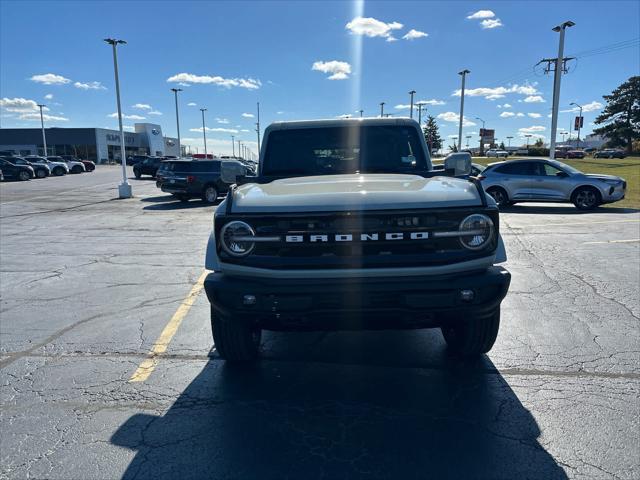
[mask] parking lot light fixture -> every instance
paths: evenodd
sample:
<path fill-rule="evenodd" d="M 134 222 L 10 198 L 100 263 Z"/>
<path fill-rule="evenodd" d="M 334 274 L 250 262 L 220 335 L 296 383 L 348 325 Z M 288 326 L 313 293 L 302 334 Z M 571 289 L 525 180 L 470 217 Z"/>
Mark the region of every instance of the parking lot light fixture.
<path fill-rule="evenodd" d="M 116 92 L 117 108 L 119 127 L 121 154 L 122 178 L 122 182 L 119 186 L 119 198 L 132 198 L 132 189 L 127 180 L 126 167 L 126 157 L 125 142 L 123 128 L 119 81 L 117 54 L 117 46 L 128 43 L 126 41 L 112 38 L 107 38 L 103 40 L 112 46 Z"/>
<path fill-rule="evenodd" d="M 384 108 L 385 102 L 380 102 L 380 118 L 384 118 Z"/>
<path fill-rule="evenodd" d="M 413 112 L 414 100 L 414 96 L 416 92 L 417 91 L 413 90 L 409 92 L 408 92 L 410 96 L 410 118 L 413 118 Z"/>
<path fill-rule="evenodd" d="M 40 112 L 41 123 L 42 135 L 44 154 L 45 158 L 47 155 L 47 149 L 46 136 L 44 127 L 43 114 L 43 108 L 47 106 L 43 104 L 36 104 L 39 108 Z"/>
<path fill-rule="evenodd" d="M 462 76 L 460 103 L 460 110 L 459 127 L 458 138 L 460 139 L 458 147 L 460 147 L 462 136 L 463 123 L 464 113 L 464 105 L 465 85 L 466 75 L 471 72 L 467 68 L 457 73 Z"/>
<path fill-rule="evenodd" d="M 510 143 L 512 138 L 514 137 L 512 136 L 508 136 L 506 137 L 508 140 L 508 147 L 510 147 Z"/>
<path fill-rule="evenodd" d="M 231 135 L 232 143 L 232 155 L 235 159 L 235 139 L 234 135 Z"/>
<path fill-rule="evenodd" d="M 530 134 L 525 134 L 526 140 L 527 138 L 526 143 L 526 147 L 528 151 L 529 145 L 529 138 L 533 136 Z"/>
<path fill-rule="evenodd" d="M 560 33 L 558 53 L 555 64 L 553 96 L 552 113 L 551 134 L 549 159 L 555 159 L 555 152 L 558 116 L 560 92 L 562 70 L 564 63 L 564 50 L 565 32 L 566 28 L 574 26 L 576 24 L 571 21 L 567 21 L 557 26 L 552 29 L 552 31 Z"/>
<path fill-rule="evenodd" d="M 179 157 L 183 156 L 182 155 L 181 143 L 180 128 L 179 120 L 178 97 L 178 92 L 182 91 L 182 89 L 176 88 L 170 88 L 172 89 L 170 90 L 174 92 L 175 102 L 176 117 L 177 127 L 177 135 L 179 151 Z"/>
<path fill-rule="evenodd" d="M 206 108 L 200 108 L 200 110 L 202 114 L 202 125 L 203 133 L 204 149 L 205 159 L 209 158 L 208 157 L 207 153 L 206 136 L 205 115 Z"/>

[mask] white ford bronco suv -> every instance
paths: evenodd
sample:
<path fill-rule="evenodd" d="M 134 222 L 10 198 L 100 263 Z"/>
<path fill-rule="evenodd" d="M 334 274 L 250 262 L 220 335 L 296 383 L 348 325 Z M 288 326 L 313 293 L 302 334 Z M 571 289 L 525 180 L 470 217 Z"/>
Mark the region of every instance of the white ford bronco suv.
<path fill-rule="evenodd" d="M 433 171 L 428 150 L 418 123 L 405 117 L 287 122 L 277 122 L 266 128 L 257 177 L 235 178 L 236 182 L 216 211 L 206 256 L 206 268 L 212 270 L 203 284 L 210 302 L 213 339 L 220 356 L 230 362 L 246 362 L 257 358 L 262 329 L 287 331 L 440 328 L 449 348 L 464 357 L 489 352 L 498 334 L 501 302 L 509 289 L 510 273 L 496 264 L 507 260 L 499 229 L 499 210 L 475 178 L 468 176 L 471 160 L 467 153 L 445 161 L 445 170 Z"/>

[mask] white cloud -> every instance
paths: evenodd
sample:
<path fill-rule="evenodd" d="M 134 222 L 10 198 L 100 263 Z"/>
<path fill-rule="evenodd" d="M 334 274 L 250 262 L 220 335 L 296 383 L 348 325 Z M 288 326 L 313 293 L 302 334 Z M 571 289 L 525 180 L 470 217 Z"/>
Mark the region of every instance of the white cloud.
<path fill-rule="evenodd" d="M 523 117 L 525 116 L 524 113 L 519 112 L 515 115 L 518 117 Z"/>
<path fill-rule="evenodd" d="M 152 107 L 148 104 L 137 103 L 133 105 L 132 106 L 131 108 L 143 110 L 152 110 Z"/>
<path fill-rule="evenodd" d="M 53 98 L 53 94 L 47 94 L 43 97 L 48 100 L 54 99 Z"/>
<path fill-rule="evenodd" d="M 248 113 L 242 113 L 242 115 L 241 116 L 245 118 L 254 118 L 254 114 Z"/>
<path fill-rule="evenodd" d="M 206 127 L 206 131 L 208 132 L 229 133 L 235 134 L 239 133 L 239 130 L 235 129 L 223 128 L 218 127 L 214 128 Z M 202 133 L 202 127 L 197 127 L 199 128 L 192 128 L 188 131 Z"/>
<path fill-rule="evenodd" d="M 244 132 L 246 133 L 251 131 L 247 129 L 246 129 L 241 129 L 240 132 Z"/>
<path fill-rule="evenodd" d="M 262 84 L 259 80 L 251 78 L 226 78 L 219 76 L 197 75 L 189 73 L 180 73 L 168 78 L 166 82 L 175 83 L 184 82 L 202 84 L 213 84 L 227 88 L 236 87 L 251 89 L 259 89 Z"/>
<path fill-rule="evenodd" d="M 403 25 L 397 22 L 386 23 L 371 17 L 366 18 L 364 17 L 357 17 L 346 24 L 345 28 L 353 34 L 360 35 L 364 35 L 368 37 L 382 37 L 386 38 L 390 37 L 393 30 L 401 29 Z"/>
<path fill-rule="evenodd" d="M 514 117 L 516 113 L 505 111 L 498 115 L 503 118 Z"/>
<path fill-rule="evenodd" d="M 123 114 L 122 117 L 123 119 L 134 120 L 143 120 L 147 118 L 142 116 L 136 115 L 135 114 L 129 115 Z M 118 116 L 117 111 L 113 113 L 108 115 L 108 117 L 113 118 L 118 118 Z"/>
<path fill-rule="evenodd" d="M 542 126 L 532 126 L 528 127 L 524 127 L 517 130 L 521 134 L 533 134 L 533 133 L 546 131 L 546 127 Z"/>
<path fill-rule="evenodd" d="M 215 118 L 215 119 L 218 124 L 229 124 L 229 120 L 225 118 L 217 118 L 219 117 Z"/>
<path fill-rule="evenodd" d="M 583 113 L 587 112 L 596 111 L 602 109 L 604 105 L 601 103 L 597 101 L 593 101 L 589 103 L 584 105 L 583 106 Z M 579 112 L 579 108 L 577 107 L 573 107 L 573 108 L 566 110 L 561 110 L 560 113 Z"/>
<path fill-rule="evenodd" d="M 285 113 L 284 111 L 277 111 L 276 114 L 281 115 Z"/>
<path fill-rule="evenodd" d="M 468 19 L 482 19 L 491 18 L 495 17 L 495 13 L 493 11 L 489 10 L 480 10 L 466 17 Z"/>
<path fill-rule="evenodd" d="M 155 110 L 153 110 L 148 112 L 149 115 L 154 115 L 159 116 L 163 115 L 163 113 L 159 111 Z"/>
<path fill-rule="evenodd" d="M 507 87 L 497 87 L 493 88 L 485 87 L 481 87 L 473 89 L 465 89 L 465 96 L 469 96 L 473 97 L 478 96 L 484 97 L 488 99 L 494 99 L 503 97 L 507 94 L 514 93 L 524 95 L 534 95 L 538 92 L 534 85 L 527 84 L 522 85 L 515 84 Z M 461 90 L 457 88 L 451 96 L 461 96 Z M 504 104 L 502 108 L 511 108 L 510 104 Z"/>
<path fill-rule="evenodd" d="M 179 87 L 180 86 L 189 87 L 191 86 L 191 84 L 184 82 L 178 82 Z"/>
<path fill-rule="evenodd" d="M 386 42 L 396 42 L 399 40 L 396 37 L 390 36 L 386 38 Z"/>
<path fill-rule="evenodd" d="M 17 119 L 24 120 L 35 120 L 40 121 L 40 113 L 22 113 Z M 47 114 L 43 114 L 43 120 L 51 122 L 62 121 L 69 121 L 69 119 L 65 117 L 49 115 Z"/>
<path fill-rule="evenodd" d="M 458 113 L 453 112 L 445 112 L 437 115 L 437 118 L 447 122 L 459 123 L 460 117 Z M 465 117 L 463 120 L 463 126 L 475 126 L 476 124 Z"/>
<path fill-rule="evenodd" d="M 432 99 L 428 100 L 421 100 L 415 103 L 417 104 L 430 105 L 443 105 L 447 102 L 445 102 L 441 100 Z"/>
<path fill-rule="evenodd" d="M 47 85 L 60 85 L 67 84 L 71 82 L 71 80 L 62 76 L 50 73 L 45 74 L 33 75 L 30 79 L 31 81 Z"/>
<path fill-rule="evenodd" d="M 527 96 L 524 100 L 525 103 L 545 103 L 545 101 L 542 96 L 538 95 L 529 95 L 531 96 Z"/>
<path fill-rule="evenodd" d="M 504 106 L 502 107 L 506 108 L 510 108 L 513 106 L 510 104 L 506 103 L 502 105 Z"/>
<path fill-rule="evenodd" d="M 106 90 L 106 86 L 105 88 L 99 81 L 92 81 L 94 82 L 85 83 L 77 82 L 73 83 L 74 87 L 84 90 Z"/>
<path fill-rule="evenodd" d="M 527 113 L 528 116 L 532 118 L 540 118 L 541 116 L 541 114 L 537 113 Z"/>
<path fill-rule="evenodd" d="M 186 105 L 189 106 L 196 106 L 198 105 L 194 102 L 190 102 Z"/>
<path fill-rule="evenodd" d="M 482 29 L 491 29 L 503 26 L 502 21 L 498 18 L 494 19 L 488 19 L 482 20 L 481 25 Z"/>
<path fill-rule="evenodd" d="M 20 113 L 24 113 L 39 112 L 38 105 L 36 101 L 30 99 L 20 98 L 9 98 L 5 97 L 5 98 L 0 99 L 0 107 L 1 107 L 8 112 Z M 49 107 L 44 107 L 42 111 L 49 111 Z"/>
<path fill-rule="evenodd" d="M 426 32 L 420 31 L 413 29 L 412 28 L 409 32 L 402 37 L 405 40 L 412 40 L 420 38 L 427 37 L 428 35 Z"/>
<path fill-rule="evenodd" d="M 346 62 L 333 60 L 325 62 L 323 61 L 318 61 L 314 62 L 312 66 L 312 70 L 318 71 L 332 74 L 327 78 L 330 80 L 340 80 L 347 79 L 351 73 L 351 65 Z"/>

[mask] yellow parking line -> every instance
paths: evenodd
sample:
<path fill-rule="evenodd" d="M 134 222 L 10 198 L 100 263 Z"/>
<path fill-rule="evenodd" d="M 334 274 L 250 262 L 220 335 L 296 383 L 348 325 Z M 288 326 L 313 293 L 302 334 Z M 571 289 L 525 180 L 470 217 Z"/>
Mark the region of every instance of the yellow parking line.
<path fill-rule="evenodd" d="M 635 243 L 640 242 L 640 239 L 629 239 L 627 240 L 619 240 L 601 241 L 587 242 L 583 242 L 584 245 L 606 244 L 613 243 Z"/>
<path fill-rule="evenodd" d="M 147 358 L 143 360 L 128 382 L 142 382 L 146 380 L 157 366 L 158 360 L 158 356 L 166 352 L 168 346 L 199 294 L 203 288 L 203 283 L 208 272 L 205 270 L 194 285 L 189 293 L 182 302 L 155 342 L 148 354 Z"/>
<path fill-rule="evenodd" d="M 575 222 L 555 223 L 537 224 L 533 225 L 515 226 L 509 227 L 515 229 L 520 229 L 534 227 L 554 226 L 577 225 L 607 224 L 612 223 L 636 223 L 640 222 L 640 220 L 612 220 L 610 221 L 603 221 L 581 222 Z"/>

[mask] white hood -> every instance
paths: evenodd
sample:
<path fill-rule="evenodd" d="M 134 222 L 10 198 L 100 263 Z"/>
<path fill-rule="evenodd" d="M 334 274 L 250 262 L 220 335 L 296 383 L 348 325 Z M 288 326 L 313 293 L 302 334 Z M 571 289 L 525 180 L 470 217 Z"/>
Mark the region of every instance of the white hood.
<path fill-rule="evenodd" d="M 381 210 L 435 208 L 475 206 L 481 205 L 479 194 L 474 184 L 466 180 L 449 177 L 424 178 L 416 175 L 386 174 L 351 174 L 323 176 L 298 177 L 276 180 L 266 184 L 247 184 L 238 188 L 233 198 L 233 213 L 313 212 L 324 211 L 336 211 L 348 209 L 361 210 Z"/>

